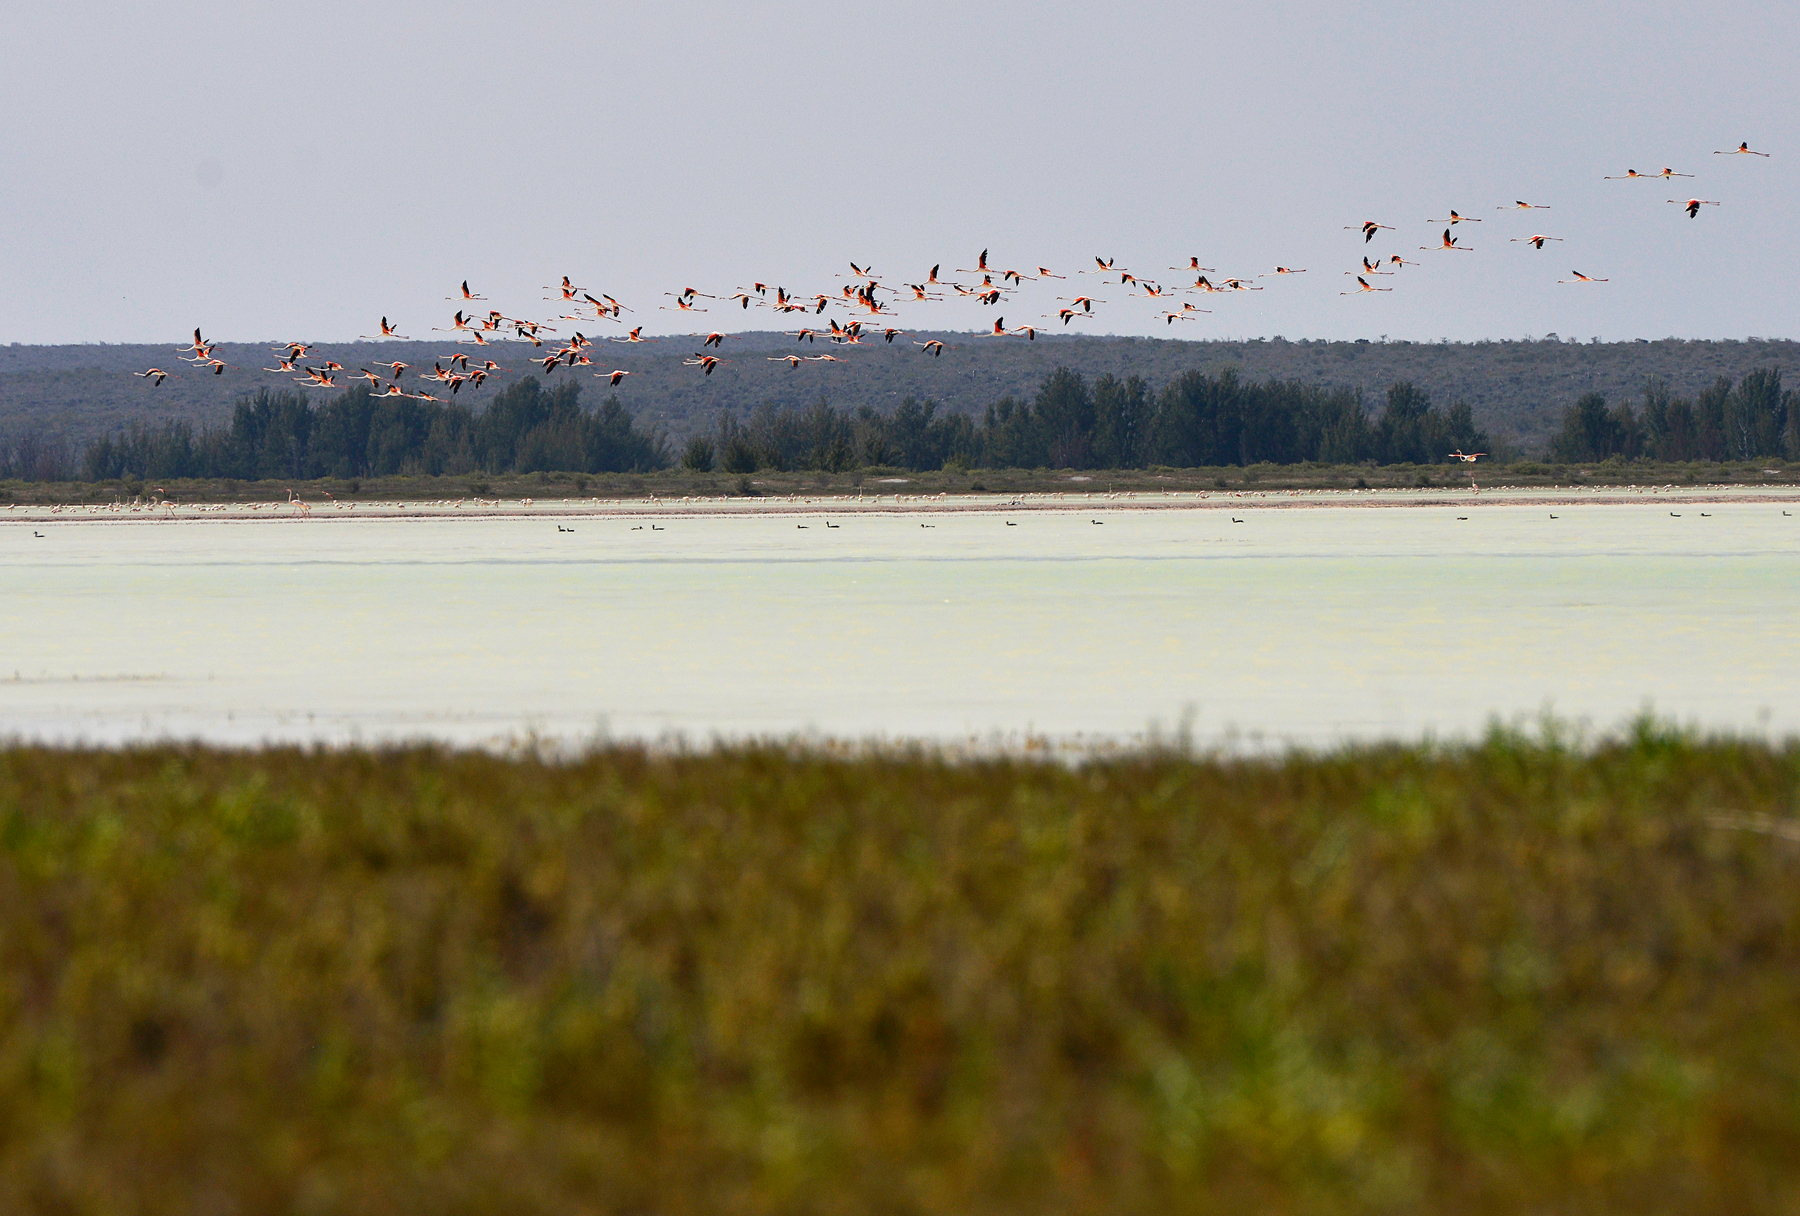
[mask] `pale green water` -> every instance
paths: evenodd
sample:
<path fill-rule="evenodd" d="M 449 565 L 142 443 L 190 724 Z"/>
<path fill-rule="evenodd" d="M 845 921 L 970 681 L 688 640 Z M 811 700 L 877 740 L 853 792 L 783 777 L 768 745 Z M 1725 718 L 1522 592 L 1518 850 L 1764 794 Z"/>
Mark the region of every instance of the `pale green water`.
<path fill-rule="evenodd" d="M 1524 506 L 1256 509 L 1131 511 L 1082 504 L 1073 512 L 944 513 L 811 516 L 657 516 L 662 532 L 625 517 L 533 517 L 126 522 L 106 519 L 0 524 L 0 734 L 101 741 L 170 736 L 232 741 L 417 737 L 488 743 L 534 730 L 551 737 L 790 734 L 966 741 L 1024 734 L 1127 740 L 1191 717 L 1194 738 L 1323 744 L 1346 738 L 1476 734 L 1490 718 L 1555 713 L 1608 729 L 1641 709 L 1714 728 L 1800 732 L 1800 520 L 1775 503 L 1594 505 L 1571 501 L 1555 507 Z"/>

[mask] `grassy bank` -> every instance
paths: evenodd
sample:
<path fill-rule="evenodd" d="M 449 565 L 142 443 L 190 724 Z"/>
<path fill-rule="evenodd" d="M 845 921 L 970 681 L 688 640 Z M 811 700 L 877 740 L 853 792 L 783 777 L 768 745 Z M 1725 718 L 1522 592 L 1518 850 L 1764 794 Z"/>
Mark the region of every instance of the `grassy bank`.
<path fill-rule="evenodd" d="M 1696 740 L 1649 728 L 1593 749 L 1502 735 L 1463 749 L 1382 748 L 1274 761 L 1143 755 L 1079 767 L 743 750 L 670 757 L 617 748 L 564 762 L 433 751 L 0 750 L 0 1210 L 25 1213 L 1794 1212 L 1800 1185 L 1800 746 Z"/>
<path fill-rule="evenodd" d="M 879 468 L 838 472 L 761 470 L 749 475 L 672 469 L 640 474 L 585 474 L 565 473 L 424 475 L 300 481 L 167 480 L 155 482 L 132 479 L 97 482 L 0 481 L 0 504 L 106 503 L 153 495 L 182 503 L 286 501 L 290 489 L 311 501 L 407 502 L 470 497 L 561 499 L 584 497 L 611 499 L 684 496 L 890 493 L 1008 494 L 1088 490 L 1185 491 L 1386 488 L 1468 488 L 1471 471 L 1484 488 L 1514 487 L 1672 485 L 1687 487 L 1800 485 L 1800 463 L 1760 460 L 1747 462 L 1672 464 L 1626 462 L 1580 465 L 1531 463 L 1467 466 L 1433 465 L 1261 465 L 1212 468 L 1107 470 L 1027 469 L 913 471 Z"/>

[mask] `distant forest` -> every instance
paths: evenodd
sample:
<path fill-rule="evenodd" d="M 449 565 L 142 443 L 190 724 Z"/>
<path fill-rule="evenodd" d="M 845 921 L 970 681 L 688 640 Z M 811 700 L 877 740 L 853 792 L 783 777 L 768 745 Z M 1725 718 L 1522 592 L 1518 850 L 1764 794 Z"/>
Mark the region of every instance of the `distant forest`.
<path fill-rule="evenodd" d="M 120 478 L 343 479 L 401 473 L 528 472 L 542 470 L 593 472 L 649 471 L 669 464 L 663 441 L 638 429 L 615 395 L 593 412 L 581 408 L 581 386 L 569 380 L 548 389 L 529 376 L 500 391 L 479 413 L 466 406 L 376 396 L 362 385 L 317 405 L 298 393 L 262 391 L 237 405 L 227 427 L 196 429 L 187 422 L 170 422 L 92 441 L 79 459 L 80 475 L 92 481 Z"/>
<path fill-rule="evenodd" d="M 1040 332 L 1036 341 L 944 333 L 914 334 L 869 348 L 833 348 L 840 360 L 791 368 L 779 356 L 815 349 L 778 332 L 727 334 L 718 353 L 727 362 L 711 377 L 685 364 L 700 340 L 673 334 L 635 345 L 596 341 L 593 369 L 561 368 L 548 377 L 523 360 L 534 348 L 509 346 L 491 352 L 504 369 L 483 387 L 467 386 L 456 400 L 479 412 L 510 384 L 532 376 L 552 384 L 572 378 L 587 386 L 590 409 L 600 384 L 587 371 L 629 370 L 616 392 L 641 429 L 662 432 L 678 455 L 695 434 L 716 438 L 721 410 L 745 420 L 760 405 L 805 410 L 824 396 L 842 411 L 891 414 L 909 397 L 980 423 L 991 403 L 1032 398 L 1045 378 L 1062 366 L 1089 380 L 1142 378 L 1157 393 L 1189 370 L 1214 375 L 1230 369 L 1245 383 L 1289 382 L 1361 392 L 1374 409 L 1392 384 L 1408 382 L 1442 406 L 1463 402 L 1499 457 L 1537 458 L 1547 453 L 1568 408 L 1587 393 L 1636 401 L 1647 381 L 1662 381 L 1673 398 L 1695 400 L 1722 375 L 1738 379 L 1759 367 L 1780 371 L 1789 385 L 1800 385 L 1800 342 L 1755 338 L 1738 341 L 1573 342 L 1545 335 L 1535 339 L 1473 343 L 1158 339 Z M 158 345 L 0 346 L 0 435 L 66 442 L 77 453 L 91 439 L 176 420 L 211 429 L 230 424 L 237 404 L 261 386 L 295 391 L 287 376 L 258 370 L 273 365 L 269 344 L 227 343 L 218 352 L 231 369 L 217 378 L 171 364 L 173 341 Z M 345 343 L 321 345 L 319 354 L 352 369 L 400 361 L 422 370 L 457 347 L 433 342 Z M 129 374 L 152 366 L 173 367 L 176 373 L 157 387 Z M 931 337 L 948 344 L 940 359 L 924 355 L 911 341 Z"/>
<path fill-rule="evenodd" d="M 1379 414 L 1371 418 L 1359 393 L 1292 382 L 1243 383 L 1233 371 L 1183 373 L 1157 393 L 1140 377 L 1102 376 L 1093 381 L 1059 367 L 1027 398 L 1003 396 L 978 420 L 909 398 L 891 412 L 839 409 L 823 398 L 806 407 L 758 406 L 743 420 L 722 411 L 712 432 L 692 435 L 678 457 L 691 470 L 749 473 L 761 469 L 944 468 L 1125 468 L 1321 462 L 1442 463 L 1451 449 L 1480 450 L 1486 442 L 1465 404 L 1441 411 L 1411 383 L 1391 386 Z M 51 443 L 0 450 L 0 475 L 43 480 L 143 478 L 340 479 L 406 473 L 650 471 L 674 463 L 665 436 L 639 428 L 615 395 L 589 411 L 574 380 L 547 387 L 533 375 L 496 394 L 484 409 L 373 395 L 363 386 L 318 403 L 295 393 L 264 390 L 237 404 L 228 425 L 205 428 L 178 420 L 92 439 L 80 452 Z"/>
<path fill-rule="evenodd" d="M 1613 458 L 1677 462 L 1781 458 L 1800 459 L 1800 393 L 1783 390 L 1779 369 L 1757 369 L 1735 385 L 1729 377 L 1720 377 L 1693 400 L 1673 396 L 1663 381 L 1647 382 L 1637 408 L 1625 399 L 1610 408 L 1603 394 L 1586 393 L 1566 412 L 1561 429 L 1549 448 L 1553 459 L 1593 463 Z"/>
<path fill-rule="evenodd" d="M 1244 383 L 1232 371 L 1183 373 L 1156 394 L 1142 378 L 1102 375 L 1091 383 L 1064 367 L 1050 373 L 1030 398 L 1002 397 L 978 420 L 909 398 L 887 415 L 865 406 L 845 412 L 822 400 L 804 408 L 760 406 L 742 423 L 729 413 L 720 415 L 716 434 L 691 436 L 681 458 L 687 468 L 745 473 L 763 469 L 842 469 L 878 465 L 925 471 L 943 468 L 1140 468 L 1155 465 L 1182 467 L 1323 462 L 1433 463 L 1445 461 L 1451 448 L 1475 450 L 1486 441 L 1463 404 L 1441 412 L 1411 383 L 1391 386 L 1379 417 L 1371 420 L 1358 393 L 1290 382 Z"/>
<path fill-rule="evenodd" d="M 1392 384 L 1372 411 L 1361 392 L 1289 380 L 1247 381 L 1232 370 L 1183 372 L 1157 391 L 1141 376 L 1085 376 L 1057 367 L 1028 395 L 1004 394 L 977 418 L 909 397 L 890 410 L 837 407 L 822 395 L 807 406 L 761 404 L 744 415 L 721 409 L 711 426 L 674 445 L 661 427 L 643 428 L 615 394 L 593 409 L 583 404 L 581 383 L 528 375 L 493 395 L 484 406 L 395 399 L 358 387 L 322 401 L 267 388 L 239 401 L 223 426 L 197 426 L 185 420 L 131 426 L 78 447 L 58 438 L 31 435 L 0 440 L 0 477 L 42 481 L 135 478 L 342 479 L 399 474 L 647 472 L 677 463 L 692 470 L 745 474 L 762 470 L 848 470 L 877 466 L 926 471 L 948 467 L 1089 469 L 1319 463 L 1444 464 L 1452 451 L 1487 452 L 1492 445 L 1465 402 L 1442 408 L 1410 381 Z M 1780 370 L 1764 367 L 1736 382 L 1722 376 L 1691 400 L 1652 380 L 1637 403 L 1587 393 L 1565 411 L 1549 455 L 1564 461 L 1800 458 L 1800 394 L 1783 390 Z"/>

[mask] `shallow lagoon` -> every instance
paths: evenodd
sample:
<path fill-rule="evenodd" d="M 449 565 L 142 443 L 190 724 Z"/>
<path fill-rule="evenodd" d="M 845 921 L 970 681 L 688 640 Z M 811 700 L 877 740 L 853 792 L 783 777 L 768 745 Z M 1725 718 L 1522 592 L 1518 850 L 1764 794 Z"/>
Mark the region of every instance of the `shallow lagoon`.
<path fill-rule="evenodd" d="M 503 511 L 485 516 L 202 518 L 163 522 L 102 516 L 10 518 L 0 529 L 0 733 L 99 742 L 171 736 L 227 741 L 434 738 L 483 745 L 521 738 L 815 736 L 1016 745 L 1029 737 L 1098 745 L 1188 728 L 1197 742 L 1254 746 L 1478 733 L 1489 719 L 1555 714 L 1609 728 L 1642 709 L 1712 728 L 1800 732 L 1800 511 L 1781 501 L 1510 502 L 1492 495 L 1465 503 L 1298 509 L 1259 502 L 1149 511 L 1099 499 L 1005 511 L 841 503 L 726 514 L 693 508 Z"/>

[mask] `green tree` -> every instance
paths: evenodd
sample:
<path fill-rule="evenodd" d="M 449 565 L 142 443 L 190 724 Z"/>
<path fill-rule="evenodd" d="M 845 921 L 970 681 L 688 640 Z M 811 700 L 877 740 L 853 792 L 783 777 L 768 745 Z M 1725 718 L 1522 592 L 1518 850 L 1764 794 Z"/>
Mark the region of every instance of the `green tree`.
<path fill-rule="evenodd" d="M 1616 412 L 1607 410 L 1605 395 L 1596 392 L 1585 394 L 1565 412 L 1562 428 L 1551 446 L 1555 459 L 1572 462 L 1598 462 L 1623 453 L 1628 437 Z"/>

